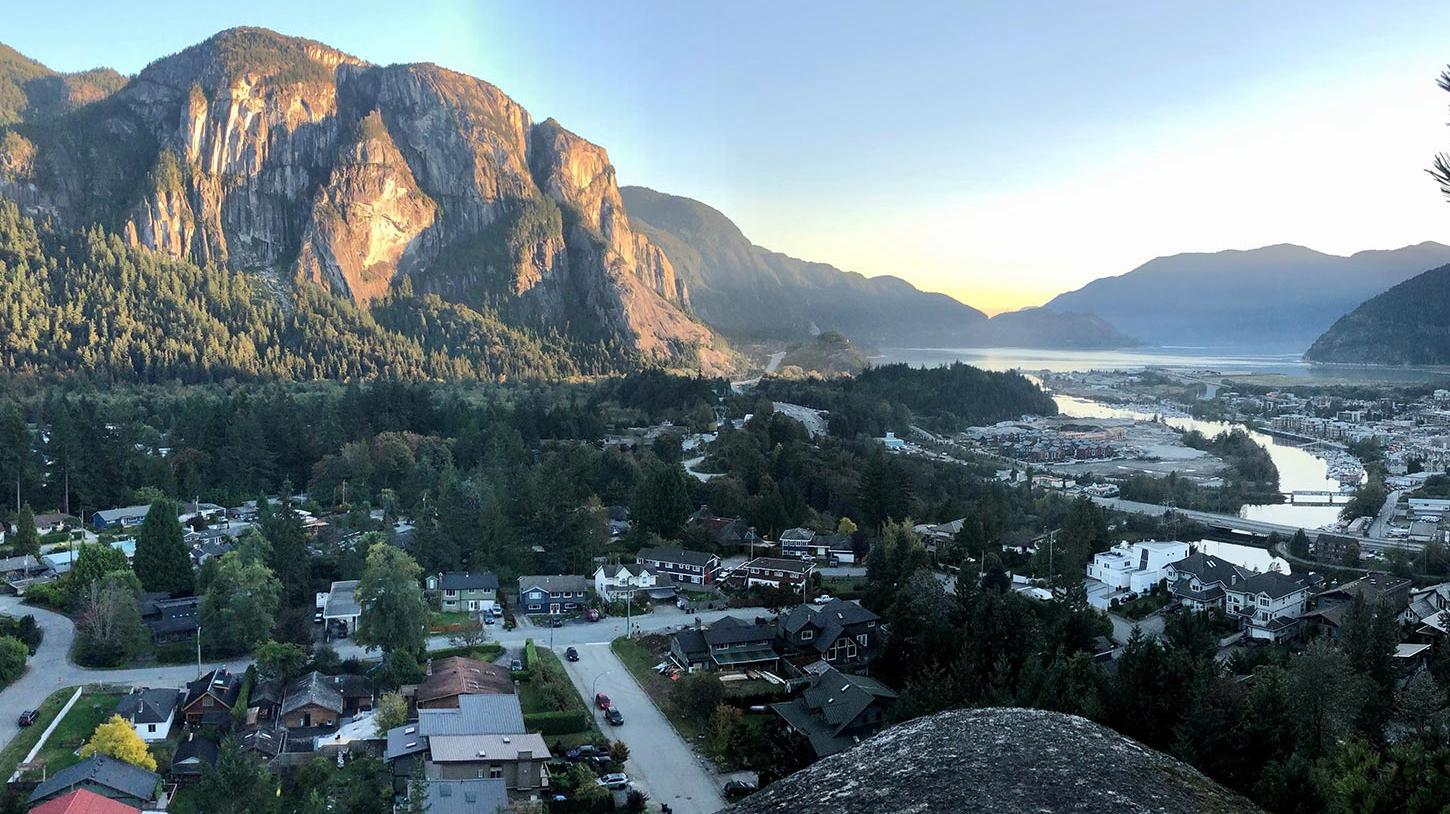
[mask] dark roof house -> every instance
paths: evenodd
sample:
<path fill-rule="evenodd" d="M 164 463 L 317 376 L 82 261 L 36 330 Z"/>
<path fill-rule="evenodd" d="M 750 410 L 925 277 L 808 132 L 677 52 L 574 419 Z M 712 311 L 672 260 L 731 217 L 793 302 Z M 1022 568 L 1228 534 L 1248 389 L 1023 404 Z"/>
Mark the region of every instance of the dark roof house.
<path fill-rule="evenodd" d="M 882 643 L 878 615 L 853 601 L 836 599 L 818 608 L 805 605 L 797 606 L 779 619 L 779 634 L 790 649 L 807 660 L 823 659 L 832 664 L 865 662 L 874 655 Z"/>
<path fill-rule="evenodd" d="M 60 770 L 36 787 L 27 800 L 32 805 L 76 789 L 84 789 L 127 804 L 142 807 L 154 800 L 160 779 L 156 773 L 106 755 L 95 755 L 78 763 Z"/>
<path fill-rule="evenodd" d="M 825 757 L 845 750 L 878 731 L 886 724 L 891 706 L 898 696 L 894 691 L 874 679 L 841 673 L 830 667 L 813 677 L 810 685 L 799 698 L 771 705 L 773 710 L 794 730 L 807 738 L 818 757 Z"/>

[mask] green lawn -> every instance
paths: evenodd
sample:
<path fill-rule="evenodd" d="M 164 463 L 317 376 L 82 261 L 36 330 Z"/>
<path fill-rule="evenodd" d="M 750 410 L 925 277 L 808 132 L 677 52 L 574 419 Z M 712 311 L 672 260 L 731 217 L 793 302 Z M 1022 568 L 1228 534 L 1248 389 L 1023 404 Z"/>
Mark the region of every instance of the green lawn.
<path fill-rule="evenodd" d="M 1132 601 L 1120 603 L 1114 611 L 1127 618 L 1134 620 L 1139 620 L 1168 604 L 1171 600 L 1171 596 L 1165 592 L 1141 595 Z"/>
<path fill-rule="evenodd" d="M 95 693 L 85 692 L 51 735 L 36 759 L 45 763 L 47 774 L 52 774 L 61 769 L 79 762 L 80 758 L 75 753 L 91 735 L 97 726 L 113 714 L 122 697 L 120 693 L 104 692 Z"/>
<path fill-rule="evenodd" d="M 846 577 L 823 577 L 819 586 L 821 591 L 840 599 L 853 599 L 858 598 L 866 582 L 866 577 Z"/>
<path fill-rule="evenodd" d="M 56 716 L 63 705 L 74 692 L 74 686 L 56 690 L 45 700 L 39 709 L 40 716 L 33 725 L 22 729 L 0 753 L 0 780 L 8 779 L 18 764 L 36 743 L 44 730 Z M 16 717 L 23 710 L 13 710 Z"/>
<path fill-rule="evenodd" d="M 679 713 L 670 697 L 670 690 L 674 684 L 672 680 L 655 672 L 653 667 L 664 658 L 643 645 L 637 639 L 617 638 L 610 644 L 611 648 L 625 666 L 680 735 L 689 742 L 695 742 L 703 736 L 704 725 Z"/>
<path fill-rule="evenodd" d="M 464 612 L 453 612 L 431 611 L 429 619 L 430 630 L 434 632 L 445 632 L 456 629 L 467 623 L 477 621 L 477 614 L 471 614 Z"/>

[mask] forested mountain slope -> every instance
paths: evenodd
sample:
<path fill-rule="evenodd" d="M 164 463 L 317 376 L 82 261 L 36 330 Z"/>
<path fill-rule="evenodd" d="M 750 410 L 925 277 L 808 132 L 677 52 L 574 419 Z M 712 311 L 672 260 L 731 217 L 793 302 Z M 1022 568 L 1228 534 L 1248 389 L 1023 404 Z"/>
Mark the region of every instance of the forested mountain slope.
<path fill-rule="evenodd" d="M 1414 365 L 1435 366 L 1450 365 L 1450 264 L 1420 274 L 1367 301 L 1334 323 L 1308 350 L 1306 357 L 1315 362 L 1391 365 Z"/>

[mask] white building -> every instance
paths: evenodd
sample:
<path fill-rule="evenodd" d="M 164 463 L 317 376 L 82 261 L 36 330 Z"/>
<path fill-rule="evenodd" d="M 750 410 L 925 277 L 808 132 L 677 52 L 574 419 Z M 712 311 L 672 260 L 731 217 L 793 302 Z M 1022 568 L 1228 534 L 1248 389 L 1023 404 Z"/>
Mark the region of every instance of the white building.
<path fill-rule="evenodd" d="M 1123 542 L 1107 551 L 1096 554 L 1085 570 L 1087 577 L 1102 583 L 1113 592 L 1125 591 L 1139 593 L 1147 591 L 1166 576 L 1165 569 L 1171 564 L 1184 559 L 1189 555 L 1189 544 L 1182 542 L 1149 541 L 1134 543 Z"/>
<path fill-rule="evenodd" d="M 175 720 L 175 714 L 184 693 L 176 689 L 156 689 L 136 688 L 121 699 L 115 712 L 130 724 L 143 741 L 150 743 L 165 741 L 169 735 Z"/>
<path fill-rule="evenodd" d="M 673 583 L 669 577 L 646 565 L 635 563 L 627 564 L 609 564 L 601 566 L 596 570 L 593 577 L 595 592 L 601 597 L 611 601 L 618 601 L 641 592 L 653 595 L 658 591 L 669 593 L 673 591 Z"/>
<path fill-rule="evenodd" d="M 1271 571 L 1257 574 L 1225 588 L 1226 613 L 1240 617 L 1247 638 L 1278 642 L 1291 637 L 1297 628 L 1300 616 L 1307 608 L 1308 600 L 1316 584 L 1310 577 L 1294 576 Z"/>

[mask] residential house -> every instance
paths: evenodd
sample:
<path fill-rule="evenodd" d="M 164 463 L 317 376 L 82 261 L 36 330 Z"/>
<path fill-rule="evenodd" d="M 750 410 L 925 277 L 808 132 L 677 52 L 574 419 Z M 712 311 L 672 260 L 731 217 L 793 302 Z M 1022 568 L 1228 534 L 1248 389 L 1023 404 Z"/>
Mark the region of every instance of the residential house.
<path fill-rule="evenodd" d="M 0 575 L 7 579 L 21 579 L 34 576 L 47 569 L 47 566 L 34 556 L 28 554 L 0 559 Z"/>
<path fill-rule="evenodd" d="M 748 562 L 735 571 L 731 578 L 732 583 L 744 588 L 763 587 L 794 590 L 802 590 L 815 570 L 814 562 L 771 557 L 758 557 Z"/>
<path fill-rule="evenodd" d="M 672 634 L 670 638 L 670 649 L 673 659 L 682 667 L 688 670 L 702 669 L 723 672 L 738 672 L 748 670 L 773 670 L 778 666 L 779 656 L 775 649 L 776 627 L 765 624 L 755 624 L 727 615 L 705 627 L 688 628 Z"/>
<path fill-rule="evenodd" d="M 1300 617 L 1306 610 L 1310 596 L 1320 583 L 1320 578 L 1315 575 L 1299 576 L 1270 571 L 1253 575 L 1225 589 L 1225 613 L 1240 618 L 1245 637 L 1249 639 L 1279 642 L 1292 637 L 1297 631 Z"/>
<path fill-rule="evenodd" d="M 413 689 L 412 696 L 416 709 L 458 709 L 463 696 L 482 694 L 512 694 L 517 691 L 509 670 L 499 665 L 465 657 L 447 657 L 432 660 L 428 666 L 428 673 L 424 681 Z"/>
<path fill-rule="evenodd" d="M 189 737 L 177 745 L 173 754 L 169 771 L 169 778 L 180 787 L 195 785 L 216 764 L 219 753 L 218 745 L 212 740 L 189 733 Z"/>
<path fill-rule="evenodd" d="M 720 557 L 707 552 L 679 549 L 655 548 L 640 549 L 636 556 L 636 562 L 649 566 L 666 575 L 678 586 L 703 586 L 712 584 L 721 564 Z"/>
<path fill-rule="evenodd" d="M 714 514 L 707 505 L 702 505 L 687 521 L 687 526 L 700 529 L 707 533 L 722 550 L 747 552 L 753 555 L 756 549 L 771 546 L 756 531 L 754 527 L 739 518 L 721 517 Z"/>
<path fill-rule="evenodd" d="M 332 582 L 329 590 L 322 598 L 322 607 L 325 624 L 330 628 L 349 634 L 356 632 L 359 623 L 361 608 L 355 594 L 358 584 L 357 580 Z"/>
<path fill-rule="evenodd" d="M 877 614 L 852 601 L 837 599 L 818 608 L 805 605 L 798 606 L 780 617 L 778 624 L 779 636 L 786 644 L 787 652 L 796 656 L 797 663 L 823 660 L 832 665 L 852 665 L 866 663 L 878 652 L 882 643 L 880 620 Z"/>
<path fill-rule="evenodd" d="M 426 794 L 426 811 L 430 814 L 495 814 L 508 809 L 509 803 L 507 782 L 501 778 L 476 778 L 459 780 L 424 780 L 424 790 Z"/>
<path fill-rule="evenodd" d="M 935 552 L 951 545 L 965 524 L 967 518 L 961 518 L 948 522 L 936 524 L 919 524 L 913 527 L 913 531 L 920 537 L 925 548 L 930 552 Z"/>
<path fill-rule="evenodd" d="M 469 735 L 497 735 L 520 736 L 526 732 L 518 696 L 510 694 L 461 695 L 457 709 L 419 709 L 416 722 L 388 730 L 383 757 L 391 766 L 396 791 L 403 792 L 420 767 L 425 768 L 430 756 L 431 739 L 438 736 Z"/>
<path fill-rule="evenodd" d="M 288 685 L 277 711 L 278 721 L 289 730 L 318 727 L 332 728 L 337 725 L 344 712 L 343 696 L 331 677 L 314 671 L 297 678 Z"/>
<path fill-rule="evenodd" d="M 1226 590 L 1249 577 L 1252 572 L 1214 555 L 1195 553 L 1183 559 L 1165 566 L 1163 573 L 1171 596 L 1186 608 L 1195 611 L 1213 610 L 1224 611 L 1226 602 Z"/>
<path fill-rule="evenodd" d="M 268 762 L 277 757 L 284 751 L 288 733 L 286 729 L 257 726 L 243 730 L 236 741 L 241 752 L 254 754 L 264 762 Z"/>
<path fill-rule="evenodd" d="M 496 574 L 486 571 L 476 572 L 446 572 L 426 577 L 426 589 L 439 597 L 441 611 L 446 612 L 460 612 L 473 613 L 491 611 L 498 605 L 498 580 Z"/>
<path fill-rule="evenodd" d="M 539 576 L 523 576 L 518 579 L 519 593 L 519 608 L 529 615 L 559 615 L 571 613 L 580 609 L 587 600 L 590 587 L 588 579 L 582 576 L 568 575 L 543 575 Z"/>
<path fill-rule="evenodd" d="M 1165 569 L 1169 565 L 1187 558 L 1190 554 L 1188 543 L 1176 542 L 1147 541 L 1132 543 L 1124 542 L 1105 551 L 1095 554 L 1086 571 L 1087 577 L 1102 583 L 1112 592 L 1124 592 L 1143 593 L 1165 578 Z"/>
<path fill-rule="evenodd" d="M 820 533 L 804 528 L 794 528 L 782 533 L 780 540 L 780 557 L 788 559 L 809 559 L 834 565 L 855 563 L 856 558 L 853 543 L 848 535 L 829 533 Z"/>
<path fill-rule="evenodd" d="M 102 510 L 94 512 L 92 516 L 92 525 L 97 531 L 108 530 L 138 526 L 143 522 L 150 509 L 150 505 L 139 505 Z"/>
<path fill-rule="evenodd" d="M 136 688 L 122 698 L 115 712 L 129 722 L 144 742 L 151 743 L 165 741 L 170 734 L 183 694 L 180 690 L 166 688 L 150 689 Z"/>
<path fill-rule="evenodd" d="M 817 757 L 822 758 L 848 749 L 877 732 L 887 724 L 898 693 L 873 678 L 842 673 L 833 668 L 828 668 L 813 676 L 809 686 L 799 698 L 770 705 L 772 709 L 790 728 L 808 739 Z"/>
<path fill-rule="evenodd" d="M 109 756 L 98 754 L 56 772 L 37 786 L 28 797 L 28 803 L 34 805 L 76 790 L 84 790 L 138 808 L 146 807 L 155 800 L 161 778 L 155 773 Z"/>
<path fill-rule="evenodd" d="M 629 533 L 632 527 L 630 520 L 630 513 L 628 507 L 618 504 L 607 507 L 607 526 L 611 539 L 618 539 Z"/>
<path fill-rule="evenodd" d="M 1411 624 L 1416 626 L 1415 632 L 1429 640 L 1437 639 L 1450 631 L 1450 581 L 1418 589 L 1413 589 L 1410 594 L 1407 615 Z"/>
<path fill-rule="evenodd" d="M 647 565 L 639 563 L 601 565 L 594 573 L 594 590 L 601 597 L 610 601 L 621 601 L 628 597 L 637 597 L 642 594 L 651 599 L 670 599 L 675 593 L 675 587 L 669 576 Z"/>
<path fill-rule="evenodd" d="M 224 668 L 216 668 L 187 685 L 186 694 L 181 706 L 182 719 L 187 727 L 215 724 L 228 726 L 231 721 L 231 711 L 239 696 L 243 676 L 231 673 Z"/>
<path fill-rule="evenodd" d="M 149 593 L 143 596 L 140 608 L 142 621 L 149 631 L 153 643 L 157 645 L 195 640 L 200 622 L 201 597 L 183 597 L 174 599 L 165 594 Z"/>
<path fill-rule="evenodd" d="M 516 734 L 480 734 L 436 735 L 429 738 L 428 755 L 424 763 L 424 775 L 428 780 L 501 779 L 511 797 L 518 799 L 536 799 L 550 786 L 548 764 L 552 757 L 542 735 L 536 733 Z"/>
<path fill-rule="evenodd" d="M 1404 621 L 1421 621 L 1408 619 L 1412 584 L 1411 580 L 1384 573 L 1371 573 L 1360 578 L 1323 591 L 1314 597 L 1314 607 L 1303 614 L 1304 621 L 1318 631 L 1332 639 L 1338 636 L 1347 615 L 1357 599 L 1362 599 L 1370 609 L 1376 609 L 1382 601 L 1388 609 Z"/>
<path fill-rule="evenodd" d="M 46 513 L 33 516 L 37 532 L 41 535 L 78 528 L 82 524 L 79 519 L 71 515 L 63 513 Z"/>
<path fill-rule="evenodd" d="M 77 789 L 49 800 L 30 809 L 30 814 L 139 814 L 139 808 L 97 794 L 86 789 Z"/>

